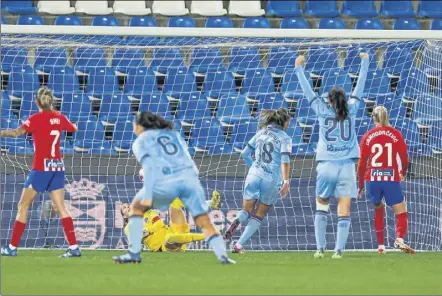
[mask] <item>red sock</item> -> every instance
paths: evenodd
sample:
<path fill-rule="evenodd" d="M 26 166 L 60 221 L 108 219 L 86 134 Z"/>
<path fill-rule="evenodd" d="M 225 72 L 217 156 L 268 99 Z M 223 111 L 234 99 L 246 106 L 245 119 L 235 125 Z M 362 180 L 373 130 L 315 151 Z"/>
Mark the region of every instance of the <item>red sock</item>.
<path fill-rule="evenodd" d="M 26 225 L 27 224 L 19 221 L 15 221 L 12 232 L 12 236 L 11 239 L 10 244 L 15 247 L 18 247 L 23 233 L 25 229 Z"/>
<path fill-rule="evenodd" d="M 375 208 L 374 224 L 375 228 L 376 235 L 378 243 L 378 245 L 385 245 L 384 242 L 384 227 L 385 229 L 384 222 L 384 207 L 380 207 L 382 208 Z"/>
<path fill-rule="evenodd" d="M 77 243 L 73 221 L 71 217 L 68 217 L 61 219 L 61 221 L 65 235 L 66 238 L 70 246 L 78 244 Z"/>
<path fill-rule="evenodd" d="M 407 231 L 408 225 L 408 214 L 406 213 L 402 213 L 397 215 L 396 216 L 396 232 L 397 238 L 404 238 Z"/>

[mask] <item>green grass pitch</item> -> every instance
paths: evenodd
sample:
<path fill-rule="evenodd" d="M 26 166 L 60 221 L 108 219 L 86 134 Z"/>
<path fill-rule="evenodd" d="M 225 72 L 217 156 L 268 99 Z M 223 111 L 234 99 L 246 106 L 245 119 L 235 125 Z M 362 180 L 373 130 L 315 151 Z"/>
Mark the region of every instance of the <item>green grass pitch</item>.
<path fill-rule="evenodd" d="M 237 264 L 225 266 L 218 263 L 211 252 L 163 253 L 143 253 L 143 262 L 139 264 L 121 265 L 112 263 L 111 256 L 123 253 L 116 251 L 83 251 L 83 258 L 60 259 L 58 251 L 29 251 L 21 250 L 16 258 L 1 258 L 1 295 L 22 294 L 69 295 L 128 294 L 197 294 L 201 295 L 226 294 L 397 294 L 442 294 L 442 253 L 421 253 L 410 255 L 394 252 L 381 256 L 376 253 L 360 252 L 347 252 L 342 260 L 332 260 L 329 252 L 323 260 L 314 260 L 311 252 L 252 252 L 242 255 L 232 255 L 233 259 L 237 260 Z"/>

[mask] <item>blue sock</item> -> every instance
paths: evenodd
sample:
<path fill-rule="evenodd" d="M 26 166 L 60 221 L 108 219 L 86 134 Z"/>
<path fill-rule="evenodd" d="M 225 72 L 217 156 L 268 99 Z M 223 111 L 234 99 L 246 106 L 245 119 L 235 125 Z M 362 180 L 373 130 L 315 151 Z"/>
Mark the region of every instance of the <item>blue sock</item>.
<path fill-rule="evenodd" d="M 252 216 L 249 220 L 249 221 L 246 227 L 239 240 L 238 239 L 238 244 L 240 244 L 242 246 L 253 236 L 260 227 L 262 220 L 263 219 L 255 216 Z"/>
<path fill-rule="evenodd" d="M 248 219 L 249 217 L 249 213 L 246 211 L 242 210 L 240 211 L 239 211 L 237 215 L 237 219 L 239 220 L 240 224 L 244 224 Z"/>
<path fill-rule="evenodd" d="M 324 249 L 325 249 L 326 229 L 327 227 L 328 213 L 324 211 L 319 211 L 317 210 L 316 212 L 314 224 L 315 228 L 315 235 L 317 247 L 317 250 Z"/>
<path fill-rule="evenodd" d="M 216 234 L 214 235 L 213 235 L 206 240 L 207 244 L 211 247 L 216 256 L 219 260 L 223 257 L 228 257 L 227 254 L 225 243 L 221 235 L 217 234 Z"/>
<path fill-rule="evenodd" d="M 337 231 L 337 238 L 336 243 L 335 252 L 339 252 L 337 251 L 343 252 L 345 249 L 345 245 L 347 241 L 351 222 L 349 216 L 342 216 L 338 218 Z"/>
<path fill-rule="evenodd" d="M 141 252 L 142 243 L 143 229 L 143 217 L 138 215 L 134 215 L 129 218 L 128 229 L 129 251 L 132 253 L 136 253 L 134 254 Z"/>

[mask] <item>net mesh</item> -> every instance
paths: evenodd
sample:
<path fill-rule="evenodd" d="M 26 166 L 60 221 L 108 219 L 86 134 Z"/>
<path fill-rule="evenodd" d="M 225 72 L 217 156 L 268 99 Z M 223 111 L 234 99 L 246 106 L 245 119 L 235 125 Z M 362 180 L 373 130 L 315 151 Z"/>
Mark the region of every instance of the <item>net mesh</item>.
<path fill-rule="evenodd" d="M 189 144 L 189 149 L 199 167 L 201 179 L 209 197 L 215 189 L 222 195 L 222 207 L 211 212 L 212 219 L 222 232 L 233 220 L 242 205 L 242 189 L 246 174 L 246 168 L 239 154 L 258 127 L 257 116 L 262 109 L 288 108 L 293 117 L 288 133 L 293 138 L 291 196 L 277 202 L 263 222 L 260 230 L 246 247 L 253 250 L 315 250 L 314 225 L 315 195 L 315 152 L 318 135 L 316 116 L 309 108 L 293 70 L 296 57 L 302 54 L 307 57 L 306 70 L 311 83 L 318 95 L 326 94 L 332 87 L 339 86 L 349 94 L 355 85 L 360 65 L 359 52 L 370 53 L 370 67 L 364 93 L 364 103 L 358 113 L 356 127 L 359 139 L 373 124 L 369 116 L 376 105 L 386 105 L 393 125 L 401 130 L 409 147 L 412 162 L 408 180 L 404 184 L 410 223 L 407 239 L 411 247 L 421 250 L 441 250 L 442 184 L 441 180 L 442 126 L 441 74 L 442 70 L 442 42 L 435 40 L 390 41 L 370 39 L 307 38 L 153 37 L 25 35 L 2 35 L 1 64 L 2 75 L 1 128 L 14 128 L 37 110 L 33 97 L 40 85 L 47 85 L 56 97 L 55 107 L 78 125 L 79 133 L 63 135 L 62 142 L 66 171 L 67 204 L 73 216 L 79 242 L 83 248 L 122 248 L 126 246 L 119 209 L 121 203 L 130 202 L 142 185 L 138 177 L 138 166 L 131 152 L 133 115 L 139 110 L 151 110 L 171 120 Z M 33 150 L 32 138 L 17 139 L 1 138 L 3 172 L 1 176 L 2 216 L 2 245 L 10 236 L 18 202 L 26 175 L 31 169 Z M 21 244 L 30 248 L 61 246 L 65 244 L 60 222 L 45 194 L 39 196 L 33 204 L 28 227 Z M 347 248 L 357 250 L 376 248 L 372 207 L 365 198 L 352 204 L 352 224 Z M 331 245 L 334 241 L 337 220 L 336 205 L 332 204 L 326 239 Z M 387 247 L 392 246 L 395 235 L 394 214 L 387 208 Z M 190 247 L 196 249 L 206 248 L 203 242 Z M 192 230 L 196 231 L 192 218 L 188 217 Z M 167 213 L 161 214 L 167 221 Z"/>

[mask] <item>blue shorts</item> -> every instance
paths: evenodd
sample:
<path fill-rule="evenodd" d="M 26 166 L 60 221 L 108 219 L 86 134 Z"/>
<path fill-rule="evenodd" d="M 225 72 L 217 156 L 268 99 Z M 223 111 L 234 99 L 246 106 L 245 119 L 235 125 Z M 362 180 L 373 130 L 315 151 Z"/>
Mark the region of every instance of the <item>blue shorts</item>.
<path fill-rule="evenodd" d="M 264 204 L 269 205 L 273 205 L 277 200 L 280 195 L 280 191 L 282 183 L 280 182 L 270 182 L 263 179 L 257 176 L 252 175 L 248 175 L 246 179 L 244 188 L 243 195 L 244 200 L 258 200 Z"/>
<path fill-rule="evenodd" d="M 48 171 L 38 171 L 32 170 L 29 174 L 24 184 L 24 188 L 31 188 L 40 193 L 46 192 L 50 192 L 64 188 L 65 182 L 65 171 L 54 171 L 56 172 Z"/>
<path fill-rule="evenodd" d="M 392 181 L 367 181 L 366 184 L 366 191 L 371 201 L 374 205 L 382 203 L 383 198 L 388 206 L 392 206 L 400 203 L 404 201 L 404 196 L 402 190 L 401 183 Z"/>
<path fill-rule="evenodd" d="M 316 195 L 318 197 L 324 198 L 335 197 L 342 197 L 357 198 L 356 170 L 354 161 L 350 159 L 346 160 L 332 161 L 320 161 L 317 166 Z"/>
<path fill-rule="evenodd" d="M 154 186 L 152 202 L 152 208 L 159 210 L 167 210 L 172 202 L 178 197 L 184 204 L 186 209 L 190 212 L 193 218 L 209 212 L 209 208 L 206 201 L 204 190 L 197 176 L 192 178 L 174 179 L 165 180 L 161 182 L 157 182 Z M 144 186 L 137 194 L 136 197 L 139 200 L 148 200 L 146 195 Z"/>

